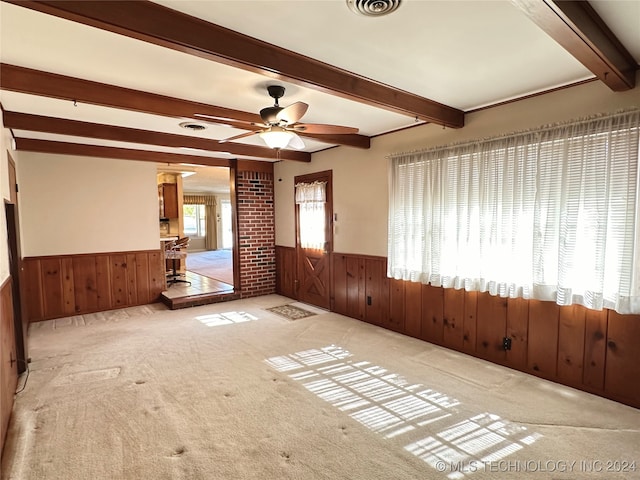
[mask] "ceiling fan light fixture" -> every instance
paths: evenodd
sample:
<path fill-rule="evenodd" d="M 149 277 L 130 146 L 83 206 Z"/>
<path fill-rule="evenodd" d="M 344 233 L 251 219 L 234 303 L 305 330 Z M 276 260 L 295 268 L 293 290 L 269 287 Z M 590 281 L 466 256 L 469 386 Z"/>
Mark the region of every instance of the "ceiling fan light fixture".
<path fill-rule="evenodd" d="M 286 148 L 291 140 L 294 136 L 294 134 L 280 127 L 271 127 L 266 131 L 259 134 L 259 135 L 267 145 L 271 148 L 275 149 L 279 149 Z"/>
<path fill-rule="evenodd" d="M 400 6 L 401 0 L 347 0 L 348 7 L 355 13 L 363 16 L 372 17 L 378 17 L 386 15 L 393 12 Z"/>

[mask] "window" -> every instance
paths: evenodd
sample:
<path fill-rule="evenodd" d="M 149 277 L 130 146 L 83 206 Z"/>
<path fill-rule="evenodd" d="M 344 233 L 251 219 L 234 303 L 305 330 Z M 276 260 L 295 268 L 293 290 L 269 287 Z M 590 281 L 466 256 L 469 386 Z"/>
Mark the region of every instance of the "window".
<path fill-rule="evenodd" d="M 204 237 L 206 233 L 206 228 L 205 205 L 193 205 L 183 205 L 184 232 L 186 236 L 195 237 Z"/>
<path fill-rule="evenodd" d="M 325 216 L 326 194 L 326 182 L 315 182 L 311 183 L 300 183 L 295 186 L 295 200 L 299 210 L 299 226 L 300 246 L 304 248 L 320 250 L 324 249 L 326 240 L 325 236 L 326 222 Z"/>
<path fill-rule="evenodd" d="M 389 277 L 441 286 L 489 292 L 494 295 L 552 300 L 561 305 L 577 303 L 593 309 L 612 308 L 621 313 L 640 313 L 640 283 L 634 274 L 640 267 L 637 259 L 639 242 L 637 201 L 640 110 L 577 122 L 491 140 L 393 156 L 390 164 Z"/>

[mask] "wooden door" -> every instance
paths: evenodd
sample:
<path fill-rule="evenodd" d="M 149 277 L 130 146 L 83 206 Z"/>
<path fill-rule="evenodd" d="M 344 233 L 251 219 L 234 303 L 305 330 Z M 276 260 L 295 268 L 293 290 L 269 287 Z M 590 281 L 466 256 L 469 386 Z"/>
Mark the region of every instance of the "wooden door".
<path fill-rule="evenodd" d="M 324 204 L 324 235 L 321 248 L 305 248 L 301 243 L 301 228 L 305 229 L 305 222 L 301 220 L 301 215 L 305 215 L 304 209 L 296 202 L 296 247 L 297 269 L 297 296 L 298 300 L 324 308 L 330 309 L 331 287 L 331 264 L 330 259 L 333 246 L 333 218 L 332 195 L 332 171 L 326 171 L 317 173 L 299 176 L 295 177 L 295 185 L 317 182 L 326 182 L 326 196 Z"/>

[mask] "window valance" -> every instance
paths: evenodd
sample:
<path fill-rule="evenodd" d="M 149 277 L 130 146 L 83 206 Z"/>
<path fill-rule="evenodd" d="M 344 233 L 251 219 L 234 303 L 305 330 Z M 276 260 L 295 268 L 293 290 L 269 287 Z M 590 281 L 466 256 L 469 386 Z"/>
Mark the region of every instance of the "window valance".
<path fill-rule="evenodd" d="M 185 194 L 183 197 L 183 203 L 186 205 L 203 205 L 216 206 L 216 197 L 211 195 L 201 195 Z"/>

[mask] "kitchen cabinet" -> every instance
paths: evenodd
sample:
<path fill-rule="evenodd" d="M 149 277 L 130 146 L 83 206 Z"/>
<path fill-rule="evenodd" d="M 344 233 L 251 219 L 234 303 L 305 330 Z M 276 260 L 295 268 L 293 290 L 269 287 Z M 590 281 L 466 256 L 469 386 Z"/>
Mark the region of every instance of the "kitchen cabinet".
<path fill-rule="evenodd" d="M 177 183 L 163 183 L 158 185 L 159 209 L 159 214 L 160 218 L 179 218 L 178 204 Z"/>

